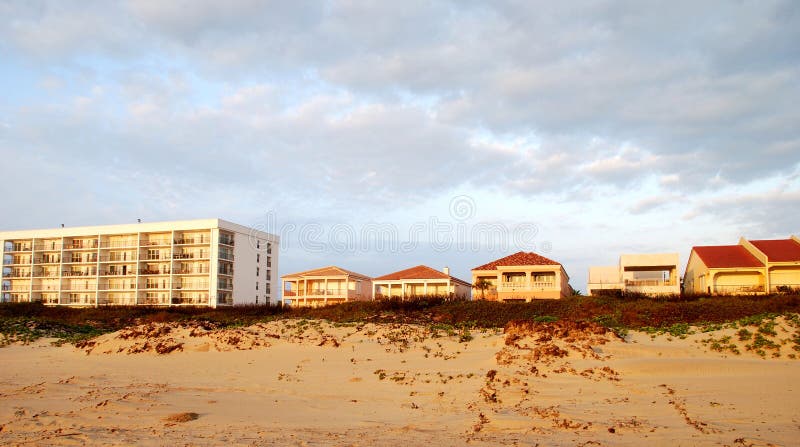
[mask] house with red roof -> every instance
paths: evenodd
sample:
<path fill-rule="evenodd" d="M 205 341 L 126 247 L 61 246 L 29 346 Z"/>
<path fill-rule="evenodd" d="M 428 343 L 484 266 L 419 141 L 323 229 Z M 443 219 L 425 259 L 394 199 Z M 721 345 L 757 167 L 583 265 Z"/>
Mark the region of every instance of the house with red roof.
<path fill-rule="evenodd" d="M 513 301 L 529 301 L 533 299 L 557 299 L 570 296 L 572 292 L 569 282 L 569 277 L 561 264 L 555 261 L 535 253 L 521 251 L 472 269 L 472 275 L 473 285 L 481 281 L 488 284 L 488 288 L 478 291 L 479 297 L 484 299 L 508 302 Z"/>
<path fill-rule="evenodd" d="M 388 298 L 394 297 L 402 299 L 423 296 L 445 296 L 471 299 L 471 286 L 468 282 L 450 275 L 448 266 L 440 271 L 424 265 L 419 265 L 407 269 L 387 274 L 373 279 L 373 295 L 375 299 Z"/>
<path fill-rule="evenodd" d="M 788 289 L 800 289 L 800 240 L 796 235 L 789 238 L 773 240 L 748 240 L 742 237 L 737 245 L 709 246 L 692 247 L 684 276 L 684 294 L 712 294 L 716 295 L 750 293 L 756 294 L 773 293 Z"/>
<path fill-rule="evenodd" d="M 341 303 L 356 300 L 370 300 L 372 296 L 372 277 L 354 272 L 335 266 L 329 266 L 321 268 L 285 275 L 281 277 L 283 284 L 283 304 L 293 306 L 304 307 L 308 306 L 315 307 L 324 305 Z"/>

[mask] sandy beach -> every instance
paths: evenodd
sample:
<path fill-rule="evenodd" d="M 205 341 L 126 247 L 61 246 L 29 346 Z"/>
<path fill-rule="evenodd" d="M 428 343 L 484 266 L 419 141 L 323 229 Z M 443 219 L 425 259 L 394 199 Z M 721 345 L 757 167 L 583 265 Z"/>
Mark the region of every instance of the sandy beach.
<path fill-rule="evenodd" d="M 772 338 L 776 345 L 763 357 L 737 338 L 737 330 L 729 328 L 680 336 L 631 332 L 623 339 L 598 325 L 569 323 L 511 324 L 504 330 L 458 332 L 451 329 L 386 323 L 339 325 L 320 321 L 284 320 L 233 329 L 218 329 L 209 324 L 150 324 L 107 334 L 79 346 L 53 346 L 44 339 L 28 345 L 12 344 L 0 349 L 0 443 L 7 445 L 336 445 L 347 446 L 450 445 L 635 446 L 640 445 L 707 446 L 742 446 L 797 445 L 800 438 L 800 367 L 792 344 L 784 341 L 798 334 L 793 324 L 778 318 Z"/>

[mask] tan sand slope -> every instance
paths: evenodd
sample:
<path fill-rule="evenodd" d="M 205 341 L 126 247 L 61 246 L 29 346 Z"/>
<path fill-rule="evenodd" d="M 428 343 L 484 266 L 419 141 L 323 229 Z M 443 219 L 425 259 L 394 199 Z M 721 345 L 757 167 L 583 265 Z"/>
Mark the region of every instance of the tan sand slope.
<path fill-rule="evenodd" d="M 317 445 L 369 446 L 410 445 L 590 445 L 594 446 L 675 445 L 746 446 L 797 445 L 800 434 L 800 362 L 791 358 L 796 320 L 777 320 L 769 337 L 779 348 L 780 358 L 747 349 L 759 327 L 750 327 L 751 339 L 739 340 L 739 329 L 731 328 L 685 336 L 630 334 L 626 341 L 594 324 L 511 324 L 504 334 L 496 331 L 461 333 L 421 326 L 384 324 L 336 325 L 320 321 L 287 320 L 222 331 L 210 324 L 157 324 L 135 327 L 100 337 L 79 347 L 52 347 L 46 342 L 0 348 L 0 443 L 7 445 Z M 721 339 L 730 335 L 740 354 L 702 342 L 710 337 Z"/>

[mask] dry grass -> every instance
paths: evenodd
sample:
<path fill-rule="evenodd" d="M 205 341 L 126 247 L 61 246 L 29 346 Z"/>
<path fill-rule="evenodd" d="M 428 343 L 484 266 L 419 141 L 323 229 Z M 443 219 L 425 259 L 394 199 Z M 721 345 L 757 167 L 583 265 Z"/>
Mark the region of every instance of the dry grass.
<path fill-rule="evenodd" d="M 168 416 L 164 418 L 164 421 L 168 422 L 183 423 L 188 422 L 199 419 L 199 414 L 194 412 L 183 412 L 181 413 L 176 413 Z"/>

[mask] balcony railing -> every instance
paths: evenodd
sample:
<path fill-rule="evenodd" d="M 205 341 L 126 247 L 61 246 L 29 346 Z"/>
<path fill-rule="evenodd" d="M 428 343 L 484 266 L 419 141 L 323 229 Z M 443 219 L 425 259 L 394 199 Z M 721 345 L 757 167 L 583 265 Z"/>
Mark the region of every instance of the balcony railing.
<path fill-rule="evenodd" d="M 63 271 L 61 275 L 67 277 L 80 276 L 96 276 L 96 272 L 73 271 L 72 271 Z"/>
<path fill-rule="evenodd" d="M 155 269 L 141 269 L 140 272 L 141 275 L 166 275 L 170 274 L 170 270 L 168 269 L 159 270 Z"/>
<path fill-rule="evenodd" d="M 173 274 L 208 274 L 210 269 L 206 268 L 198 268 L 196 269 L 180 269 L 174 270 Z"/>
<path fill-rule="evenodd" d="M 210 287 L 208 282 L 189 282 L 187 283 L 183 283 L 174 285 L 173 288 L 177 290 L 206 290 Z"/>
<path fill-rule="evenodd" d="M 785 283 L 783 284 L 771 285 L 771 292 L 778 293 L 796 293 L 800 292 L 800 284 L 789 284 Z"/>
<path fill-rule="evenodd" d="M 39 252 L 42 251 L 59 251 L 62 249 L 62 245 L 59 241 L 59 243 L 51 244 L 38 244 L 34 246 L 35 251 Z"/>
<path fill-rule="evenodd" d="M 555 288 L 555 281 L 532 281 L 530 282 L 502 282 L 498 289 L 502 291 L 503 289 L 522 290 L 534 289 Z"/>
<path fill-rule="evenodd" d="M 103 248 L 120 248 L 137 247 L 137 239 L 130 239 L 132 240 L 114 241 L 107 241 L 101 242 L 100 247 Z"/>
<path fill-rule="evenodd" d="M 103 271 L 101 272 L 101 276 L 123 276 L 136 275 L 136 270 L 132 269 L 124 273 L 121 271 Z"/>
<path fill-rule="evenodd" d="M 173 259 L 206 259 L 207 255 L 204 253 L 195 253 L 190 252 L 186 253 L 174 253 L 173 255 Z"/>
<path fill-rule="evenodd" d="M 173 304 L 183 304 L 187 305 L 198 304 L 208 304 L 208 296 L 203 297 L 172 297 L 171 302 Z"/>
<path fill-rule="evenodd" d="M 625 280 L 625 285 L 631 287 L 642 287 L 665 286 L 674 286 L 676 285 L 675 281 L 659 279 L 642 279 L 638 280 Z"/>
<path fill-rule="evenodd" d="M 330 289 L 328 290 L 318 289 L 316 290 L 311 290 L 306 293 L 302 291 L 284 291 L 283 295 L 287 296 L 308 297 L 343 296 L 347 294 L 347 289 Z"/>
<path fill-rule="evenodd" d="M 136 289 L 136 283 L 122 284 L 109 283 L 105 288 L 105 290 L 110 290 L 114 291 L 121 290 L 125 290 Z M 101 289 L 103 289 L 102 286 Z"/>
<path fill-rule="evenodd" d="M 758 285 L 748 284 L 746 285 L 715 285 L 713 288 L 713 292 L 717 294 L 737 294 L 758 293 L 762 293 L 766 290 L 764 285 Z"/>
<path fill-rule="evenodd" d="M 157 239 L 159 240 L 155 240 L 141 241 L 141 246 L 170 246 L 172 242 L 168 239 L 163 239 L 165 240 Z"/>

